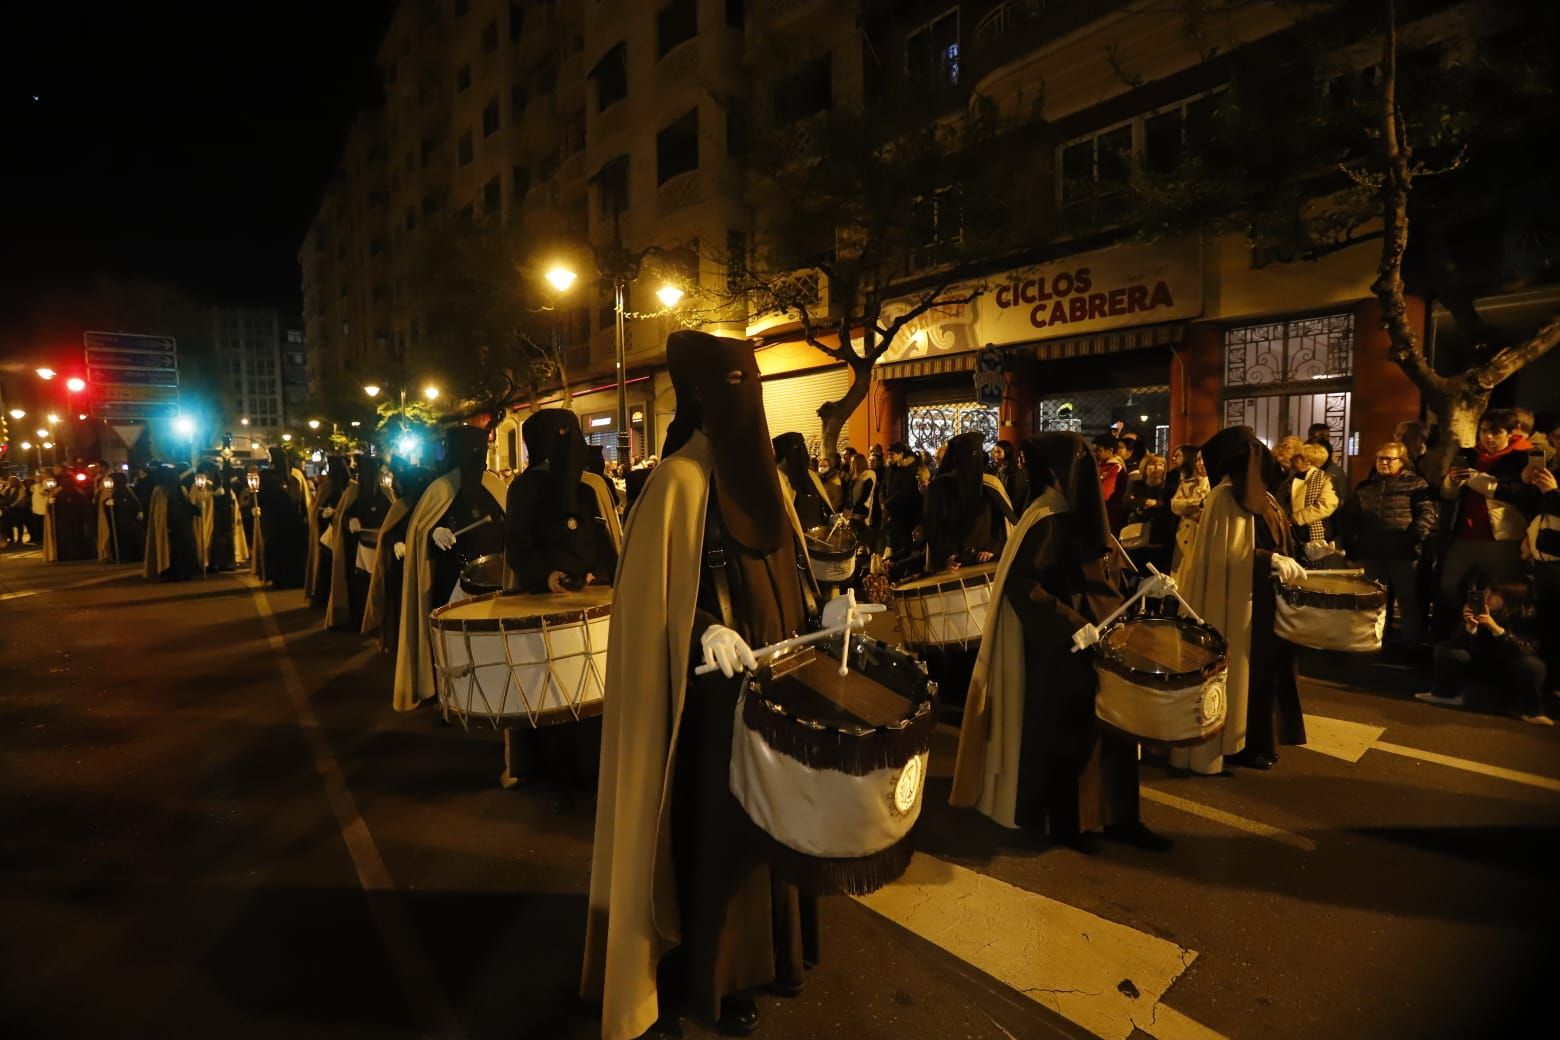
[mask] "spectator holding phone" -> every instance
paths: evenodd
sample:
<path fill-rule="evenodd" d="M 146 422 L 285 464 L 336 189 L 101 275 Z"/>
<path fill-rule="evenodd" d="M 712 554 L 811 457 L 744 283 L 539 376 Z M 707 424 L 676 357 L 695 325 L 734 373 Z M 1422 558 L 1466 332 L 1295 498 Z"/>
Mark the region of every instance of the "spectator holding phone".
<path fill-rule="evenodd" d="M 1416 571 L 1423 548 L 1436 530 L 1438 503 L 1427 481 L 1411 468 L 1408 448 L 1403 442 L 1389 441 L 1376 450 L 1373 473 L 1361 483 L 1337 517 L 1339 539 L 1348 555 L 1362 564 L 1367 577 L 1385 584 L 1398 609 L 1403 641 L 1412 646 L 1424 642 L 1424 615 L 1417 587 Z"/>
<path fill-rule="evenodd" d="M 1554 726 L 1553 719 L 1545 712 L 1542 700 L 1546 668 L 1539 654 L 1539 626 L 1531 586 L 1521 578 L 1469 590 L 1455 633 L 1434 648 L 1434 677 L 1431 691 L 1414 695 L 1421 701 L 1451 707 L 1465 707 L 1470 693 L 1483 684 L 1489 687 L 1493 709 L 1513 713 L 1531 725 Z"/>
<path fill-rule="evenodd" d="M 1541 651 L 1548 669 L 1547 684 L 1552 689 L 1560 678 L 1560 484 L 1551 468 L 1530 452 L 1529 465 L 1523 476 L 1539 494 L 1536 512 L 1528 528 L 1522 553 L 1532 567 L 1536 601 L 1541 627 Z"/>
<path fill-rule="evenodd" d="M 1477 448 L 1466 449 L 1448 470 L 1439 490 L 1441 499 L 1452 504 L 1450 543 L 1442 564 L 1437 615 L 1437 631 L 1444 636 L 1454 625 L 1470 579 L 1477 573 L 1492 581 L 1514 578 L 1520 569 L 1520 549 L 1539 496 L 1538 488 L 1523 478 L 1529 466 L 1530 443 L 1520 432 L 1515 414 L 1508 410 L 1490 410 L 1479 422 Z"/>

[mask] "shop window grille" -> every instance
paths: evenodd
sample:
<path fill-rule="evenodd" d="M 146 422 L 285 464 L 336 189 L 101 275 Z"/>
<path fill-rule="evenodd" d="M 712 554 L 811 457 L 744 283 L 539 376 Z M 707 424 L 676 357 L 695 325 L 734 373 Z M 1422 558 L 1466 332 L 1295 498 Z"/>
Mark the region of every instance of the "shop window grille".
<path fill-rule="evenodd" d="M 1353 314 L 1343 313 L 1232 327 L 1225 331 L 1225 425 L 1250 425 L 1269 447 L 1288 434 L 1303 436 L 1310 425 L 1325 422 L 1329 428 L 1335 459 L 1343 458 L 1349 440 L 1355 323 Z"/>
<path fill-rule="evenodd" d="M 907 441 L 912 449 L 918 452 L 924 451 L 934 455 L 953 437 L 966 432 L 977 431 L 983 435 L 983 444 L 988 449 L 996 443 L 1000 420 L 997 407 L 972 403 L 952 403 L 946 404 L 910 406 L 907 417 Z"/>

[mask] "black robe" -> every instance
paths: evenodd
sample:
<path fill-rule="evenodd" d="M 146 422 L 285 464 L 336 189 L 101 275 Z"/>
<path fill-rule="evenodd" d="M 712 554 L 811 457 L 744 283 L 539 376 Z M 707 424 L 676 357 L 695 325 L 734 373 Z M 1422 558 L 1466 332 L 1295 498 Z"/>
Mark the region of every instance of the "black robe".
<path fill-rule="evenodd" d="M 215 572 L 236 569 L 236 544 L 234 514 L 235 498 L 227 486 L 218 479 L 207 507 L 213 510 L 210 539 L 207 552 L 208 570 Z"/>
<path fill-rule="evenodd" d="M 315 557 L 313 577 L 313 588 L 308 590 L 308 602 L 311 607 L 324 608 L 328 603 L 333 567 L 333 551 L 317 539 L 329 531 L 335 517 L 326 518 L 323 514 L 325 509 L 335 509 L 346 487 L 327 480 L 313 506 L 317 520 L 318 533 L 314 544 L 307 547 Z"/>
<path fill-rule="evenodd" d="M 595 584 L 610 584 L 616 567 L 616 552 L 593 490 L 576 481 L 573 491 L 574 509 L 557 511 L 546 506 L 564 495 L 552 473 L 541 467 L 531 467 L 514 479 L 508 489 L 505 513 L 506 562 L 514 590 L 527 593 L 549 593 L 548 576 L 560 570 L 572 580 L 580 581 L 592 574 Z"/>
<path fill-rule="evenodd" d="M 463 568 L 481 556 L 503 552 L 504 546 L 504 511 L 478 479 L 468 481 L 463 478 L 461 488 L 435 528 L 444 527 L 459 535 L 456 543 L 451 550 L 440 549 L 429 534 L 426 550 L 432 563 L 431 605 L 442 606 L 449 600 Z M 491 520 L 464 533 L 460 531 L 485 516 Z"/>
<path fill-rule="evenodd" d="M 1030 528 L 1012 561 L 1004 588 L 1004 599 L 1014 610 L 1022 626 L 1026 684 L 1015 822 L 1064 840 L 1103 826 L 1138 823 L 1137 745 L 1129 738 L 1101 732 L 1093 708 L 1098 685 L 1092 654 L 1072 653 L 1072 635 L 1085 624 L 1098 622 L 1122 602 L 1120 570 L 1112 556 L 1087 560 L 1072 512 L 1042 518 Z"/>
<path fill-rule="evenodd" d="M 952 474 L 932 480 L 925 493 L 924 522 L 929 554 L 928 571 L 934 573 L 947 569 L 949 557 L 955 558 L 962 564 L 974 563 L 981 552 L 990 553 L 994 559 L 1000 555 L 1005 543 L 1011 514 L 994 489 L 982 483 L 979 498 L 973 512 L 961 517 L 959 523 L 949 524 L 942 519 L 949 514 L 947 499 L 956 498 L 958 493 Z"/>
<path fill-rule="evenodd" d="M 130 487 L 116 484 L 104 511 L 111 518 L 113 526 L 109 543 L 117 563 L 139 562 L 143 559 L 145 534 L 142 518 L 143 508 Z"/>
<path fill-rule="evenodd" d="M 299 588 L 303 584 L 306 556 L 307 521 L 304 512 L 304 492 L 298 480 L 286 472 L 270 469 L 263 472 L 258 497 L 261 510 L 260 518 L 264 556 L 264 575 L 274 588 Z"/>
<path fill-rule="evenodd" d="M 361 532 L 373 531 L 375 540 L 382 534 L 380 530 L 391 503 L 383 487 L 376 480 L 367 488 L 360 484 L 358 495 L 345 510 L 340 528 L 347 564 L 350 624 L 350 631 L 356 631 L 361 627 L 371 576 L 370 572 L 358 567 L 359 547 L 362 541 Z M 351 532 L 351 519 L 357 519 L 362 527 L 359 533 Z"/>
<path fill-rule="evenodd" d="M 169 564 L 158 576 L 161 581 L 184 581 L 202 574 L 195 525 L 197 511 L 186 495 L 181 484 L 176 481 L 169 481 L 162 486 L 166 501 L 165 521 L 170 555 Z"/>
<path fill-rule="evenodd" d="M 96 506 L 92 497 L 78 486 L 67 485 L 60 488 L 53 502 L 56 559 L 60 562 L 96 559 L 96 531 L 95 520 Z"/>

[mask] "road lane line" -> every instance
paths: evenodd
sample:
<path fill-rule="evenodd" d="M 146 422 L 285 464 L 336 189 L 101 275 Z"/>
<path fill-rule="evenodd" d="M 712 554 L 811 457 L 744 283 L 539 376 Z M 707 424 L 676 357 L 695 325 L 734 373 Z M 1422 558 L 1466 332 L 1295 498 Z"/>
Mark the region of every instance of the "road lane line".
<path fill-rule="evenodd" d="M 1155 1040 L 1229 1040 L 1224 1036 L 1162 1003 L 1152 1008 L 1148 1021 L 1135 1017 L 1134 1022 L 1140 1030 Z"/>
<path fill-rule="evenodd" d="M 1125 1040 L 1134 1030 L 1134 1019 L 1153 1020 L 1152 1009 L 1198 954 L 1161 938 L 919 852 L 901 879 L 869 895 L 856 897 L 860 903 L 1105 1040 Z"/>
<path fill-rule="evenodd" d="M 1486 776 L 1526 785 L 1548 791 L 1560 793 L 1560 779 L 1505 768 L 1476 761 L 1377 740 L 1373 745 L 1374 749 L 1409 758 L 1416 759 Z"/>
<path fill-rule="evenodd" d="M 308 697 L 264 588 L 254 584 L 253 597 L 289 697 L 320 776 L 324 790 L 407 1003 L 428 1035 L 451 1040 L 463 1040 L 464 1035 L 412 926 L 397 899 L 392 879 L 369 829 L 358 808 Z"/>
<path fill-rule="evenodd" d="M 1144 785 L 1140 787 L 1140 796 L 1144 799 L 1239 830 L 1307 852 L 1316 852 L 1317 844 L 1307 837 L 1258 821 L 1227 812 Z"/>
<path fill-rule="evenodd" d="M 0 594 L 0 601 L 5 601 L 29 597 L 44 593 L 74 589 L 113 581 L 134 574 L 134 570 L 128 569 L 118 573 L 98 576 L 88 579 L 51 587 L 32 589 L 15 592 Z"/>

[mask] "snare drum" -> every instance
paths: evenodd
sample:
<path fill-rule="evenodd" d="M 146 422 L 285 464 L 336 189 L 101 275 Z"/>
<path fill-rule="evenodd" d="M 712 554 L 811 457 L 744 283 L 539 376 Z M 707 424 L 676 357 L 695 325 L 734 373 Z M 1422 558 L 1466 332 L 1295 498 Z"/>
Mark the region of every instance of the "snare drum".
<path fill-rule="evenodd" d="M 1174 746 L 1200 744 L 1224 729 L 1226 706 L 1227 643 L 1213 627 L 1180 618 L 1140 617 L 1118 622 L 1105 630 L 1098 643 L 1096 717 L 1105 725 L 1143 742 Z"/>
<path fill-rule="evenodd" d="M 468 727 L 472 718 L 486 719 L 496 726 L 528 720 L 534 727 L 566 722 L 601 714 L 612 589 L 606 586 L 590 586 L 579 591 L 550 594 L 486 594 L 436 609 L 429 616 L 437 689 L 446 717 L 452 714 Z"/>
<path fill-rule="evenodd" d="M 895 586 L 892 591 L 895 607 L 906 644 L 912 647 L 935 647 L 956 646 L 968 648 L 979 644 L 991 603 L 991 591 L 998 564 L 990 562 L 943 572 Z"/>
<path fill-rule="evenodd" d="M 1365 578 L 1363 571 L 1311 571 L 1295 584 L 1284 583 L 1275 575 L 1273 579 L 1276 593 L 1275 629 L 1278 635 L 1294 644 L 1312 649 L 1351 652 L 1372 652 L 1380 649 L 1386 623 L 1387 592 L 1383 585 Z"/>
<path fill-rule="evenodd" d="M 806 546 L 812 574 L 815 580 L 821 584 L 845 584 L 850 582 L 855 573 L 857 553 L 857 537 L 848 525 L 821 525 L 805 531 Z"/>
<path fill-rule="evenodd" d="M 374 569 L 374 559 L 378 541 L 379 529 L 372 529 L 364 528 L 359 531 L 355 562 L 356 569 L 368 573 L 372 573 Z"/>
<path fill-rule="evenodd" d="M 730 789 L 755 825 L 769 837 L 772 866 L 782 875 L 814 891 L 870 892 L 900 876 L 912 853 L 909 837 L 921 810 L 930 744 L 936 720 L 936 687 L 917 658 L 883 642 L 858 634 L 851 636 L 849 675 L 839 676 L 840 636 L 778 656 L 744 677 L 733 729 Z"/>
<path fill-rule="evenodd" d="M 491 553 L 477 557 L 461 569 L 456 586 L 448 602 L 454 604 L 470 598 L 502 591 L 505 553 Z"/>

